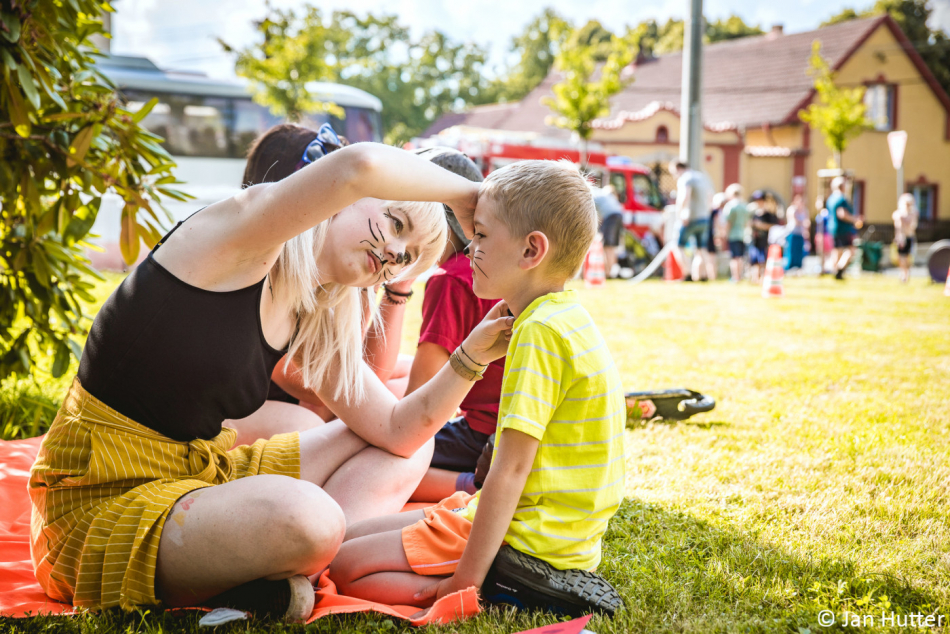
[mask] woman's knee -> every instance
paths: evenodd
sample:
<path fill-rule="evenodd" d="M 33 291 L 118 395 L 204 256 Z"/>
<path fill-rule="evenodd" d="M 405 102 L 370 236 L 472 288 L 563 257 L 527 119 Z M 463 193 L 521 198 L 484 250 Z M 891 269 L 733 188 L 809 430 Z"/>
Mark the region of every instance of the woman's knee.
<path fill-rule="evenodd" d="M 279 520 L 279 534 L 294 546 L 296 563 L 301 566 L 301 570 L 319 569 L 327 565 L 337 553 L 343 541 L 346 529 L 344 514 L 338 503 L 319 487 L 306 481 L 294 480 L 292 485 L 286 489 L 278 502 L 279 507 L 275 515 Z"/>

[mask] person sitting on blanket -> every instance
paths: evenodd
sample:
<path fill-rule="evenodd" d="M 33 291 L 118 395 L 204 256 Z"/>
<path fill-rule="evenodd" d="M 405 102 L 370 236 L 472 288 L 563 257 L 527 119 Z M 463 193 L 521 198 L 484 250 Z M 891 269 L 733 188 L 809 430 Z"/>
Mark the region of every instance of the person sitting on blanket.
<path fill-rule="evenodd" d="M 601 560 L 601 539 L 623 496 L 625 405 L 620 376 L 603 338 L 573 291 L 563 289 L 579 268 L 598 227 L 590 188 L 575 166 L 566 162 L 521 161 L 492 173 L 483 184 L 474 216 L 475 236 L 470 248 L 475 292 L 481 298 L 502 298 L 515 320 L 505 366 L 495 452 L 483 489 L 473 495 L 461 491 L 429 508 L 370 519 L 349 526 L 342 546 L 328 571 L 342 594 L 380 602 L 427 607 L 443 596 L 471 586 L 481 588 L 494 561 L 504 556 L 516 565 L 504 567 L 510 578 L 494 579 L 501 584 L 515 584 L 531 575 L 535 592 L 596 608 L 601 607 L 590 591 L 603 583 L 565 583 L 596 568 Z M 452 354 L 451 364 L 468 372 L 472 381 L 480 379 L 485 366 L 468 357 L 463 345 Z M 563 587 L 572 585 L 578 595 L 564 597 Z M 609 585 L 609 600 L 620 599 Z"/>

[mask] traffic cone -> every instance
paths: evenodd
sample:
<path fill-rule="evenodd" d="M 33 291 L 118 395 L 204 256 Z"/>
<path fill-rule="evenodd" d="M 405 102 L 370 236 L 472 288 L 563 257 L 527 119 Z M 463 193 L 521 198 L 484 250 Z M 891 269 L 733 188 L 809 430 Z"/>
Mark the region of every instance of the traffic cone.
<path fill-rule="evenodd" d="M 763 297 L 768 298 L 779 298 L 784 296 L 783 285 L 784 268 L 782 260 L 782 247 L 779 245 L 770 245 L 768 253 L 762 292 Z"/>
<path fill-rule="evenodd" d="M 667 256 L 666 262 L 664 266 L 664 281 L 682 281 L 684 278 L 683 272 L 672 252 L 670 252 Z"/>
<path fill-rule="evenodd" d="M 595 287 L 604 286 L 606 278 L 604 253 L 603 246 L 601 239 L 597 237 L 592 244 L 587 254 L 586 259 L 584 277 L 585 284 L 588 288 Z"/>
<path fill-rule="evenodd" d="M 950 297 L 950 268 L 948 268 L 948 271 L 946 283 L 944 291 L 944 295 L 948 297 Z"/>

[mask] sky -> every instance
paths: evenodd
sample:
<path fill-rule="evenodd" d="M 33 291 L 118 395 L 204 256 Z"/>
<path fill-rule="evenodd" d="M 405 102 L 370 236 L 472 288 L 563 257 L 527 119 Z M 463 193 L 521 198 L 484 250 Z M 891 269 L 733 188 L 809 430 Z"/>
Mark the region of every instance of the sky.
<path fill-rule="evenodd" d="M 624 26 L 648 19 L 663 21 L 671 17 L 682 18 L 688 9 L 689 0 L 475 0 L 309 0 L 328 14 L 336 9 L 349 9 L 357 13 L 394 13 L 418 35 L 428 30 L 439 29 L 457 41 L 473 41 L 489 49 L 489 65 L 501 71 L 512 38 L 547 6 L 578 25 L 594 18 L 615 32 L 623 32 Z M 240 49 L 256 41 L 252 22 L 265 16 L 266 8 L 262 0 L 119 0 L 114 3 L 112 53 L 147 56 L 160 67 L 201 72 L 220 78 L 233 78 L 233 58 L 222 51 L 217 37 Z M 815 29 L 823 20 L 847 7 L 861 9 L 873 4 L 873 0 L 705 0 L 703 10 L 708 21 L 734 14 L 766 30 L 781 23 L 787 33 Z M 950 32 L 950 0 L 932 0 L 935 24 Z M 283 8 L 301 8 L 308 0 L 270 0 L 273 6 Z"/>

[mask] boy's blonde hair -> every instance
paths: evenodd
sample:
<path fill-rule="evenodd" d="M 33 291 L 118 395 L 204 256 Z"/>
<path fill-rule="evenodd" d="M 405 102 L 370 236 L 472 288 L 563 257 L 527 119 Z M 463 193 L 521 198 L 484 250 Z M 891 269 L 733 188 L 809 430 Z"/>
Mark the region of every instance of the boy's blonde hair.
<path fill-rule="evenodd" d="M 538 230 L 547 236 L 551 244 L 549 259 L 550 272 L 568 279 L 577 273 L 596 234 L 598 221 L 590 184 L 581 174 L 577 166 L 569 161 L 527 160 L 514 163 L 491 173 L 483 183 L 479 196 L 485 196 L 497 205 L 496 213 L 514 238 L 520 238 Z"/>
<path fill-rule="evenodd" d="M 378 308 L 366 289 L 334 283 L 320 284 L 316 261 L 319 253 L 325 248 L 332 217 L 286 242 L 270 275 L 275 294 L 279 301 L 292 305 L 297 317 L 297 329 L 290 342 L 288 356 L 299 366 L 305 388 L 323 387 L 325 377 L 333 371 L 336 375 L 336 382 L 330 386 L 335 399 L 343 398 L 347 403 L 359 403 L 365 398 L 360 377 L 362 366 L 363 334 L 362 326 L 365 312 L 381 333 Z M 427 202 L 403 202 L 392 201 L 380 203 L 385 207 L 411 217 L 422 235 L 426 236 L 417 260 L 393 279 L 414 278 L 435 264 L 443 251 L 447 235 L 447 226 L 442 204 Z"/>

